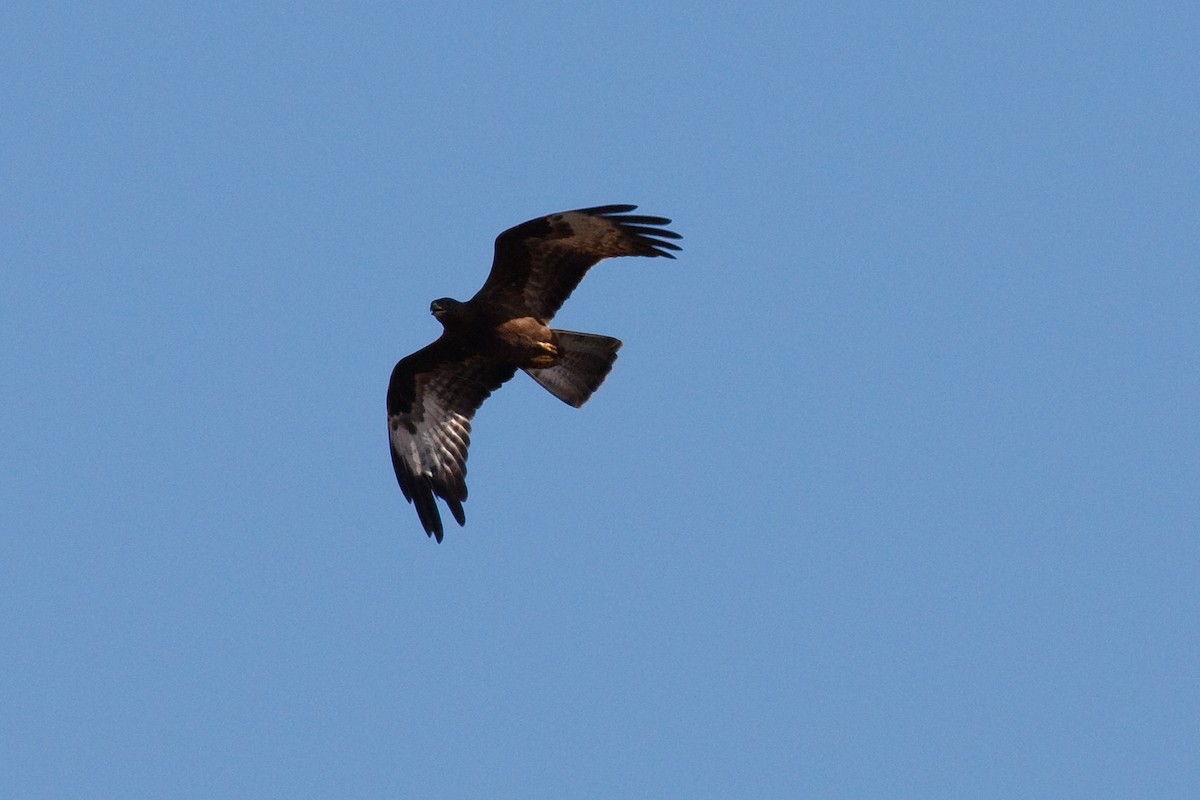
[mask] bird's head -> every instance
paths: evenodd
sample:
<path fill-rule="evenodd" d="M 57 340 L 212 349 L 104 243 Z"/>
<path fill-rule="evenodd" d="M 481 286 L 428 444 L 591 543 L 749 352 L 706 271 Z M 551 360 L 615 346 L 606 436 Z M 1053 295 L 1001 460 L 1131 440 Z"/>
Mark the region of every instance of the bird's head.
<path fill-rule="evenodd" d="M 460 306 L 460 302 L 451 298 L 440 298 L 431 302 L 430 310 L 431 314 L 437 319 L 442 320 L 445 315 Z"/>

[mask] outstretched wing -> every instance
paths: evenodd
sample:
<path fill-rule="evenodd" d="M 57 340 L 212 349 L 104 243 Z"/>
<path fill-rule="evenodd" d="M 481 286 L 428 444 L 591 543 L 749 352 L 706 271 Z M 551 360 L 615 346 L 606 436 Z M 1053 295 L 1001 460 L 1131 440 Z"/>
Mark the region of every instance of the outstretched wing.
<path fill-rule="evenodd" d="M 440 339 L 398 362 L 392 371 L 387 396 L 388 425 L 392 463 L 403 495 L 415 506 L 426 533 L 442 541 L 444 528 L 434 496 L 443 498 L 460 527 L 466 522 L 462 504 L 467 498 L 465 476 L 472 417 L 486 398 L 515 374 L 515 368 L 481 356 L 461 357 L 445 338 Z"/>
<path fill-rule="evenodd" d="M 670 253 L 681 248 L 669 240 L 682 238 L 678 234 L 664 228 L 671 221 L 667 218 L 627 214 L 635 209 L 635 205 L 610 205 L 557 213 L 525 222 L 504 232 L 496 239 L 493 265 L 485 284 L 472 300 L 491 303 L 548 321 L 567 299 L 589 269 L 602 259 L 620 256 L 675 257 Z"/>

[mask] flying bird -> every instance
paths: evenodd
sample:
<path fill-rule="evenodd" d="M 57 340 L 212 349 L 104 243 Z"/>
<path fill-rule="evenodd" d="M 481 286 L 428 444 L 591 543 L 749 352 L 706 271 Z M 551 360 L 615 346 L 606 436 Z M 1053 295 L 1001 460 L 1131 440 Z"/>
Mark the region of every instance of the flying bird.
<path fill-rule="evenodd" d="M 466 523 L 462 503 L 467 499 L 466 466 L 472 418 L 485 399 L 520 369 L 563 402 L 578 408 L 585 403 L 609 373 L 622 342 L 612 337 L 549 328 L 550 320 L 593 265 L 610 256 L 674 257 L 680 235 L 665 228 L 670 219 L 630 214 L 635 205 L 609 205 L 557 213 L 530 220 L 501 233 L 495 240 L 493 267 L 481 289 L 465 303 L 447 297 L 432 301 L 430 312 L 445 328 L 438 339 L 395 364 L 387 392 L 388 431 L 392 464 L 403 496 L 415 507 L 426 534 L 442 542 L 444 529 L 435 497 L 441 497 L 460 527 Z"/>

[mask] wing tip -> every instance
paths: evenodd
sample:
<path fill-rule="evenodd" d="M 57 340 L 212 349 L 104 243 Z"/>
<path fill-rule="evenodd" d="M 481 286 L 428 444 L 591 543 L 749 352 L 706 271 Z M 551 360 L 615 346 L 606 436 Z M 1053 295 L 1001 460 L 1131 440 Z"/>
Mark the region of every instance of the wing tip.
<path fill-rule="evenodd" d="M 428 536 L 435 538 L 438 543 L 442 543 L 444 536 L 444 527 L 441 515 L 435 499 L 440 496 L 460 527 L 465 526 L 465 513 L 461 500 L 448 497 L 445 492 L 430 484 L 427 478 L 420 502 L 414 502 L 421 522 Z"/>
<path fill-rule="evenodd" d="M 441 517 L 436 507 L 436 502 L 430 497 L 433 508 L 432 520 L 426 520 L 424 516 L 419 513 L 422 523 L 425 528 L 427 536 L 435 539 L 440 544 L 444 537 L 444 529 Z M 453 517 L 460 527 L 465 526 L 465 513 L 461 502 L 444 498 Z"/>
<path fill-rule="evenodd" d="M 674 260 L 675 256 L 668 251 L 682 251 L 681 247 L 673 242 L 663 240 L 681 240 L 682 235 L 665 227 L 673 222 L 670 218 L 647 215 L 635 215 L 628 213 L 639 208 L 634 204 L 612 204 L 576 210 L 577 212 L 605 218 L 632 236 L 641 248 L 639 255 L 668 258 Z"/>
<path fill-rule="evenodd" d="M 445 492 L 433 484 L 428 477 L 415 475 L 410 466 L 397 455 L 395 448 L 391 447 L 392 460 L 398 482 L 403 495 L 407 501 L 415 507 L 418 517 L 427 536 L 441 543 L 444 537 L 444 528 L 436 498 L 440 496 L 446 503 L 454 518 L 460 526 L 465 526 L 465 515 L 462 505 L 461 499 L 453 499 L 445 496 Z"/>
<path fill-rule="evenodd" d="M 623 214 L 636 210 L 639 206 L 632 204 L 610 204 L 579 209 L 567 213 L 579 213 L 600 216 L 605 216 L 615 214 Z"/>

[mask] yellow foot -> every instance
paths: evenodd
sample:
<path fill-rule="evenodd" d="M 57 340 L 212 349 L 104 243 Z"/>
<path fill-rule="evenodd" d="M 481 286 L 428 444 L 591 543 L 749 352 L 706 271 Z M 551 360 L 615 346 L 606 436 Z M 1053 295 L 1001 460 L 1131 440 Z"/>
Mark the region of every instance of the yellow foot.
<path fill-rule="evenodd" d="M 538 342 L 537 347 L 543 354 L 536 355 L 531 358 L 531 363 L 534 367 L 543 368 L 553 366 L 557 361 L 558 349 L 552 342 Z"/>

